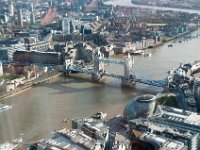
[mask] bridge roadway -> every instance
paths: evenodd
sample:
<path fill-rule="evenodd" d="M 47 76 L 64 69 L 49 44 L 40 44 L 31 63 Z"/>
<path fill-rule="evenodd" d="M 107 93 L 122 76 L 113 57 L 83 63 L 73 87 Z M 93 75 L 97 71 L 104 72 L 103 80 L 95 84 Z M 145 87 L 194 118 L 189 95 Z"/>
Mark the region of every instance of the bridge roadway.
<path fill-rule="evenodd" d="M 107 76 L 117 78 L 123 80 L 129 80 L 131 82 L 135 82 L 144 84 L 158 87 L 164 87 L 165 86 L 165 82 L 161 80 L 160 81 L 158 80 L 159 81 L 155 80 L 150 80 L 140 79 L 135 77 L 131 78 L 127 78 L 121 75 L 117 75 L 113 73 L 104 72 L 103 75 L 104 77 L 104 75 Z"/>
<path fill-rule="evenodd" d="M 124 64 L 125 62 L 121 60 L 117 59 L 113 59 L 109 58 L 110 59 L 106 58 L 102 58 L 97 61 L 107 63 L 120 64 Z"/>
<path fill-rule="evenodd" d="M 115 78 L 123 80 L 127 80 L 131 82 L 141 83 L 144 84 L 153 86 L 160 87 L 164 88 L 165 86 L 165 81 L 163 80 L 152 80 L 141 78 L 135 77 L 133 74 L 132 77 L 127 78 L 122 75 L 118 75 L 113 73 L 110 73 L 106 71 L 105 71 L 100 74 L 103 76 L 113 77 Z M 92 71 L 94 70 L 90 70 L 86 68 L 88 67 L 83 68 L 73 64 L 74 65 L 71 65 L 67 68 L 65 68 L 69 71 L 74 71 L 82 73 L 93 74 L 94 74 L 96 73 Z"/>

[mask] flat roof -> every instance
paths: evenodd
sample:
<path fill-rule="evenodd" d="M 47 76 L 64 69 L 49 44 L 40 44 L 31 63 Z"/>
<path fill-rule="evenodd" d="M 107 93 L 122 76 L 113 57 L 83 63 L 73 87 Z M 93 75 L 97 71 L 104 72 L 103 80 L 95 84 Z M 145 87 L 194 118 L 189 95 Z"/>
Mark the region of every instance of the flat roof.
<path fill-rule="evenodd" d="M 173 139 L 169 139 L 164 137 L 159 136 L 149 132 L 145 132 L 147 133 L 144 133 L 140 139 L 147 142 L 154 144 L 152 145 L 156 145 L 160 148 L 158 149 L 167 150 L 171 149 L 178 150 L 182 150 L 185 146 L 183 142 L 177 141 Z"/>
<path fill-rule="evenodd" d="M 192 124 L 195 125 L 200 126 L 200 115 L 199 115 L 195 113 L 193 114 L 192 114 L 186 118 L 184 122 L 188 124 Z"/>

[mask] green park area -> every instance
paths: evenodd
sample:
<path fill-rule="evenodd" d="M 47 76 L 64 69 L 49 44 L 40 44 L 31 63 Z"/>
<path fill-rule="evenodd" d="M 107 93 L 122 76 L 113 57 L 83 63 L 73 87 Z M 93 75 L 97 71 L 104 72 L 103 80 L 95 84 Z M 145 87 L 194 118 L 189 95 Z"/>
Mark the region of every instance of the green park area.
<path fill-rule="evenodd" d="M 20 77 L 19 75 L 3 75 L 1 78 L 5 80 L 13 80 Z"/>
<path fill-rule="evenodd" d="M 167 106 L 179 108 L 178 107 L 177 99 L 175 95 L 170 94 L 166 93 L 168 94 L 165 94 L 158 98 L 157 101 L 159 105 L 163 105 Z"/>
<path fill-rule="evenodd" d="M 167 42 L 175 38 L 171 36 L 163 36 L 163 37 L 162 41 L 165 42 Z"/>

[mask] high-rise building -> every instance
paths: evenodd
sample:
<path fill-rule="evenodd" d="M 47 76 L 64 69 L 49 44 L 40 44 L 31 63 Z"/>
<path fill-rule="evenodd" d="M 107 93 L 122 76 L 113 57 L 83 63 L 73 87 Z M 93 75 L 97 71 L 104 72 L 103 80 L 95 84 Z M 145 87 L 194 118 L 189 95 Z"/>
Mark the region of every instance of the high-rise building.
<path fill-rule="evenodd" d="M 8 17 L 6 13 L 4 13 L 4 23 L 7 23 L 8 21 Z"/>
<path fill-rule="evenodd" d="M 70 19 L 68 18 L 63 18 L 62 23 L 62 31 L 67 34 L 70 34 Z"/>
<path fill-rule="evenodd" d="M 23 27 L 23 13 L 21 8 L 19 8 L 18 11 L 18 23 L 20 27 Z"/>
<path fill-rule="evenodd" d="M 1 61 L 0 64 L 0 78 L 3 74 L 3 67 Z"/>
<path fill-rule="evenodd" d="M 31 3 L 31 14 L 34 10 L 34 5 L 35 4 Z"/>
<path fill-rule="evenodd" d="M 31 7 L 31 11 L 30 18 L 30 22 L 31 24 L 35 24 L 35 19 L 34 10 L 34 6 L 32 2 Z"/>
<path fill-rule="evenodd" d="M 14 8 L 12 0 L 9 6 L 9 12 L 12 17 L 14 14 Z"/>
<path fill-rule="evenodd" d="M 52 0 L 49 0 L 48 3 L 49 7 L 52 7 L 53 3 Z"/>
<path fill-rule="evenodd" d="M 35 24 L 35 16 L 32 12 L 30 15 L 30 22 L 31 24 Z"/>

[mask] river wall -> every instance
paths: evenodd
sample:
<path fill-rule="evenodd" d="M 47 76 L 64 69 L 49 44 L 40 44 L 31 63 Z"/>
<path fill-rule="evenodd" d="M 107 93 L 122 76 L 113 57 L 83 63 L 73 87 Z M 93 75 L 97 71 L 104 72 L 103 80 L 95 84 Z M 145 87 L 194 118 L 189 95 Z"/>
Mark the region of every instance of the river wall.
<path fill-rule="evenodd" d="M 31 80 L 30 80 L 23 85 L 22 85 L 18 87 L 14 90 L 12 90 L 8 92 L 1 92 L 0 95 L 0 101 L 11 96 L 13 96 L 22 92 L 29 89 L 33 86 L 41 83 L 44 82 L 48 81 L 61 75 L 63 74 L 60 72 L 55 71 L 51 71 L 47 73 L 46 74 L 39 77 L 35 79 Z"/>

